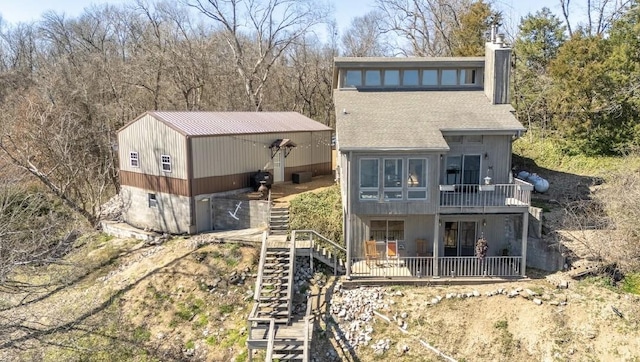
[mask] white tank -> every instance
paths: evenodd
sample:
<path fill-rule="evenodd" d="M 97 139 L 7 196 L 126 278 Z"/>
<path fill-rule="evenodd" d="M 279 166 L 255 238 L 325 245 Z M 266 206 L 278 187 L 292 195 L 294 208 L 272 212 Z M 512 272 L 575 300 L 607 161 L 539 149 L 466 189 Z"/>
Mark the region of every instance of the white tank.
<path fill-rule="evenodd" d="M 534 173 L 528 177 L 526 181 L 530 183 L 534 186 L 534 189 L 536 192 L 543 193 L 549 190 L 549 182 L 545 179 Z"/>
<path fill-rule="evenodd" d="M 518 172 L 517 177 L 518 179 L 526 181 L 529 177 L 531 174 L 527 171 L 523 171 L 525 170 Z"/>

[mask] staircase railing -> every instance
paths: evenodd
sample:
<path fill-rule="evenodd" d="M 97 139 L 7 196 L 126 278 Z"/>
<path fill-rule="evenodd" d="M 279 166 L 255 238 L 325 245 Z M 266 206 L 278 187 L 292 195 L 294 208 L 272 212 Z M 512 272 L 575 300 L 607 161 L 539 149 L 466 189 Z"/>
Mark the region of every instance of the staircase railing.
<path fill-rule="evenodd" d="M 292 239 L 295 244 L 295 242 L 298 234 L 304 234 L 308 235 L 309 246 L 310 256 L 311 254 L 310 263 L 311 268 L 313 271 L 313 254 L 315 249 L 316 243 L 315 239 L 318 239 L 322 242 L 317 244 L 323 247 L 328 247 L 333 250 L 328 250 L 331 254 L 334 270 L 334 275 L 337 275 L 338 267 L 338 262 L 340 258 L 346 258 L 347 249 L 313 230 L 296 230 L 292 232 Z"/>
<path fill-rule="evenodd" d="M 290 246 L 290 250 L 289 273 L 288 279 L 287 298 L 287 306 L 288 316 L 289 322 L 291 319 L 292 309 L 293 291 L 294 273 L 295 267 L 294 269 L 296 251 L 295 244 L 295 239 L 292 239 Z"/>
<path fill-rule="evenodd" d="M 273 359 L 273 353 L 275 337 L 275 321 L 274 319 L 270 319 L 269 324 L 267 347 L 265 361 L 272 361 Z"/>
<path fill-rule="evenodd" d="M 263 232 L 263 233 L 259 264 L 258 269 L 258 273 L 256 279 L 256 286 L 254 294 L 254 301 L 259 302 L 260 294 L 262 287 L 262 280 L 264 267 L 267 251 L 267 231 Z"/>
<path fill-rule="evenodd" d="M 307 307 L 305 316 L 304 320 L 304 324 L 305 332 L 304 330 L 303 361 L 306 362 L 310 362 L 310 343 L 313 337 L 313 333 L 312 324 L 315 320 L 315 316 L 312 312 L 313 306 L 311 302 L 308 297 L 307 302 Z"/>
<path fill-rule="evenodd" d="M 268 205 L 267 214 L 267 228 L 269 235 L 271 232 L 271 220 L 272 202 L 272 198 L 271 189 L 269 189 L 268 192 L 268 197 L 267 202 L 268 200 L 267 207 Z"/>

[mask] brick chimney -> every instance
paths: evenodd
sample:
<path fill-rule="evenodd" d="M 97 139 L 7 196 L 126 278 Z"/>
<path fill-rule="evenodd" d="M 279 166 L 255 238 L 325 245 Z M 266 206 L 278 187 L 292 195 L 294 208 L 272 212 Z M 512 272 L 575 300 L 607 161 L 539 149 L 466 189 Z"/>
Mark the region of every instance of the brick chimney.
<path fill-rule="evenodd" d="M 508 104 L 510 101 L 510 89 L 509 85 L 510 81 L 511 51 L 504 43 L 504 34 L 496 34 L 496 28 L 492 26 L 491 37 L 490 41 L 485 44 L 485 61 L 484 88 L 485 94 L 493 104 Z"/>

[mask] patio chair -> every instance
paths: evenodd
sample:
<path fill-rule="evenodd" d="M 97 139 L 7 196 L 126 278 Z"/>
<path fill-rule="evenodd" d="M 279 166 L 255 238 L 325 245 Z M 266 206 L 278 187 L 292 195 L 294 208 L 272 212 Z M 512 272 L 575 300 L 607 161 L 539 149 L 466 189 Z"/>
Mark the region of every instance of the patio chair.
<path fill-rule="evenodd" d="M 418 257 L 431 256 L 425 251 L 426 241 L 425 239 L 416 239 L 416 256 Z"/>
<path fill-rule="evenodd" d="M 365 254 L 366 262 L 369 267 L 371 267 L 371 261 L 375 261 L 376 266 L 379 260 L 380 260 L 380 256 L 377 249 L 375 240 L 368 240 L 366 241 L 365 242 Z"/>

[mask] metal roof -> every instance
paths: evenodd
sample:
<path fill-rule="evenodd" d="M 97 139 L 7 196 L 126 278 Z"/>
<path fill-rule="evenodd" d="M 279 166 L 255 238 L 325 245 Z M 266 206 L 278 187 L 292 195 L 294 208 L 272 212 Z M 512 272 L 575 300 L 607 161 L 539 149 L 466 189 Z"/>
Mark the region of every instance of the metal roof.
<path fill-rule="evenodd" d="M 334 92 L 337 125 L 336 129 L 341 149 L 348 150 L 382 149 L 389 150 L 398 149 L 449 150 L 449 148 L 441 133 L 449 133 L 514 134 L 526 129 L 515 119 L 510 105 L 492 105 L 482 90 L 474 91 L 398 91 L 394 92 L 345 90 Z"/>
<path fill-rule="evenodd" d="M 136 120 L 148 115 L 166 124 L 177 131 L 187 136 L 207 136 L 216 135 L 270 133 L 283 132 L 327 131 L 332 129 L 297 112 L 227 112 L 149 111 L 137 118 Z M 127 124 L 120 131 L 129 126 Z"/>

